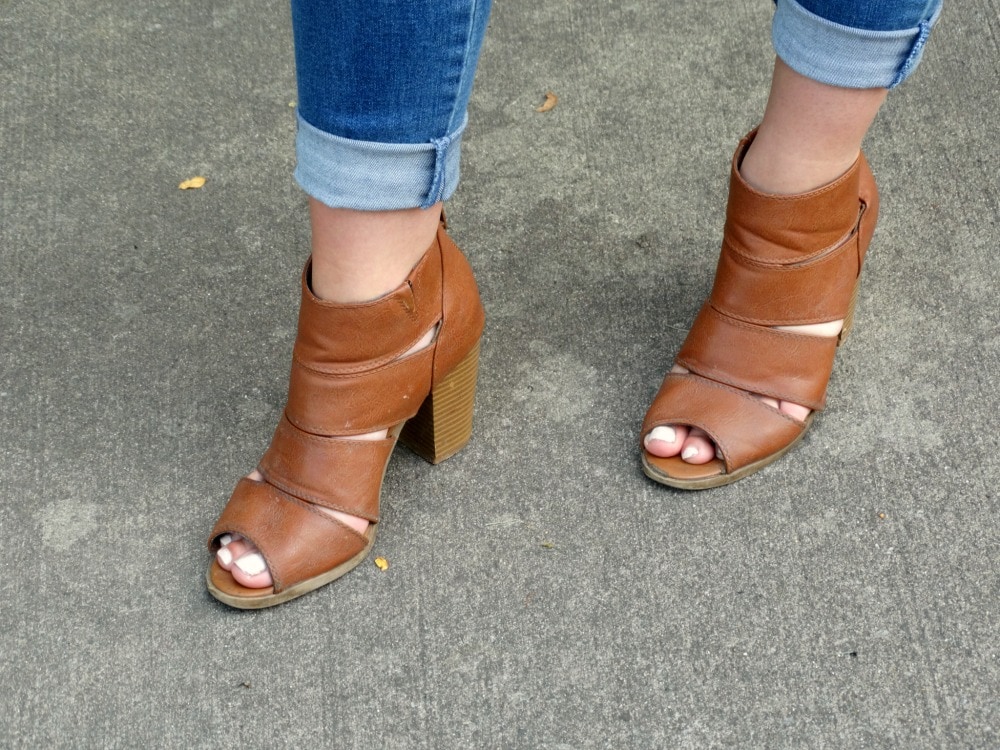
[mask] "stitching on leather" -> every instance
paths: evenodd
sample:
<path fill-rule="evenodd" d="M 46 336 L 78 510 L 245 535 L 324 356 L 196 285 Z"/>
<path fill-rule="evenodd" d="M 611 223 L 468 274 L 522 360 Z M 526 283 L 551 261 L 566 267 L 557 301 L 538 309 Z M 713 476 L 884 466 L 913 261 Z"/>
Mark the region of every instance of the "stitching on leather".
<path fill-rule="evenodd" d="M 691 427 L 696 427 L 703 430 L 722 451 L 723 455 L 723 459 L 728 472 L 729 468 L 729 461 L 726 457 L 726 450 L 722 441 L 719 440 L 712 429 L 708 428 L 702 420 L 676 419 L 672 421 L 668 418 L 658 421 L 653 424 L 646 430 L 646 435 L 658 426 L 677 425 L 682 424 Z M 668 373 L 665 379 L 688 379 L 695 382 L 706 379 L 690 373 Z"/>
<path fill-rule="evenodd" d="M 302 276 L 304 287 L 311 302 L 328 309 L 341 310 L 364 308 L 370 308 L 390 301 L 402 284 L 389 292 L 374 299 L 355 303 L 341 303 L 321 299 L 314 294 L 305 279 L 306 272 L 311 274 L 312 259 L 311 255 Z M 433 243 L 417 263 L 404 281 L 413 289 L 411 279 L 420 277 L 426 270 L 424 266 L 427 259 L 435 248 Z"/>
<path fill-rule="evenodd" d="M 714 310 L 732 319 L 765 328 L 777 329 L 777 326 L 790 326 L 820 324 L 844 319 L 847 313 L 847 309 L 839 318 L 830 318 L 826 316 L 822 316 L 807 318 L 784 320 L 780 322 L 775 322 L 769 319 L 751 318 L 737 318 L 728 312 L 713 306 Z M 824 336 L 812 336 L 809 334 L 796 334 L 790 331 L 779 331 L 780 334 L 805 335 L 815 338 L 824 339 L 828 338 L 836 339 L 838 335 L 828 337 Z"/>
<path fill-rule="evenodd" d="M 412 306 L 408 305 L 404 297 L 397 298 L 397 303 L 403 310 L 406 315 L 413 321 L 417 320 L 418 316 L 418 303 L 415 291 L 412 283 L 408 277 L 404 282 L 409 289 L 410 294 L 409 296 L 412 301 Z"/>
<path fill-rule="evenodd" d="M 347 508 L 341 505 L 328 505 L 326 499 L 318 495 L 302 491 L 302 487 L 293 487 L 270 476 L 264 474 L 267 483 L 291 498 L 301 501 L 303 505 L 311 510 L 322 508 L 338 511 L 367 520 L 371 523 L 378 523 L 378 517 L 372 518 L 364 513 L 359 513 L 357 509 Z M 320 513 L 325 519 L 330 517 Z"/>
<path fill-rule="evenodd" d="M 772 327 L 750 323 L 732 317 L 709 305 L 710 312 L 739 328 L 749 332 L 768 331 L 766 335 L 799 340 L 808 339 L 814 339 L 821 342 L 834 342 L 838 341 L 838 336 L 816 336 L 788 331 L 779 330 Z M 723 373 L 716 368 L 705 366 L 698 364 L 687 358 L 679 356 L 675 361 L 696 374 L 707 380 L 732 386 L 742 392 L 747 392 L 748 388 L 728 377 L 723 377 Z M 789 398 L 772 391 L 768 393 L 761 390 L 754 390 L 753 392 L 808 407 L 813 411 L 821 411 L 825 404 L 813 401 L 803 404 L 796 396 Z M 827 382 L 831 375 L 827 374 Z"/>
<path fill-rule="evenodd" d="M 744 265 L 779 271 L 799 269 L 821 264 L 825 260 L 832 259 L 849 245 L 851 240 L 859 235 L 859 221 L 845 234 L 835 242 L 798 260 L 787 262 L 769 262 L 757 259 L 751 255 L 743 248 L 739 246 L 728 236 L 724 238 L 723 246 L 730 251 L 737 261 Z"/>
<path fill-rule="evenodd" d="M 399 350 L 375 359 L 332 371 L 321 370 L 309 365 L 300 357 L 294 348 L 292 357 L 293 361 L 304 369 L 323 377 L 348 377 L 377 371 L 419 355 L 428 349 L 432 348 L 437 339 L 436 334 L 428 346 L 412 352 L 408 351 L 430 330 L 439 330 L 443 319 L 438 317 L 431 327 L 421 332 L 420 336 L 412 341 L 407 343 Z"/>
<path fill-rule="evenodd" d="M 815 402 L 807 402 L 796 395 L 788 396 L 780 394 L 775 391 L 766 391 L 754 388 L 745 387 L 751 385 L 737 382 L 730 378 L 725 377 L 723 373 L 713 368 L 699 366 L 689 367 L 685 364 L 686 369 L 690 369 L 690 374 L 695 375 L 709 382 L 728 386 L 749 395 L 756 401 L 760 402 L 760 400 L 752 396 L 753 393 L 783 401 L 807 407 L 812 411 L 821 411 L 823 407 Z M 765 403 L 764 406 L 774 409 L 771 405 Z"/>
<path fill-rule="evenodd" d="M 753 404 L 758 408 L 766 409 L 768 413 L 780 418 L 802 431 L 806 428 L 806 424 L 784 414 L 764 403 L 741 389 L 736 389 L 693 373 L 668 373 L 666 378 L 684 379 L 728 391 Z M 722 453 L 727 472 L 734 468 L 741 468 L 730 465 L 728 442 L 719 438 L 714 430 L 708 427 L 704 420 L 686 418 L 674 418 L 666 417 L 655 422 L 646 430 L 646 434 L 657 426 L 681 424 L 697 427 L 707 433 Z"/>
<path fill-rule="evenodd" d="M 300 485 L 293 486 L 276 478 L 273 474 L 258 466 L 257 470 L 261 473 L 267 483 L 291 496 L 313 504 L 365 518 L 371 522 L 377 522 L 377 518 L 373 519 L 367 515 L 361 514 L 355 509 L 350 509 L 340 505 L 330 505 L 328 499 L 322 496 L 304 491 L 306 489 Z M 385 441 L 391 441 L 389 448 L 390 453 L 397 440 L 389 438 L 378 440 L 364 441 L 347 438 L 339 438 L 335 436 L 323 436 L 305 432 L 289 421 L 288 423 L 293 431 L 291 440 L 300 439 L 307 441 L 331 445 L 336 443 L 355 444 L 365 443 L 374 446 L 380 445 Z"/>
<path fill-rule="evenodd" d="M 378 373 L 398 365 L 402 366 L 407 360 L 432 351 L 435 347 L 427 346 L 409 355 L 396 357 L 371 368 L 367 363 L 360 365 L 356 369 L 333 372 L 319 370 L 306 364 L 300 357 L 293 353 L 293 363 L 303 369 L 320 377 L 328 379 L 350 379 L 364 375 Z"/>
<path fill-rule="evenodd" d="M 860 155 L 846 172 L 832 182 L 808 192 L 788 195 L 765 193 L 754 188 L 742 178 L 739 172 L 738 166 L 734 167 L 734 171 L 742 187 L 752 194 L 776 201 L 787 202 L 803 200 L 822 195 L 841 186 L 842 183 L 852 178 L 854 173 L 860 166 L 863 160 Z M 736 152 L 739 157 L 742 164 L 742 157 L 747 153 L 742 147 Z"/>

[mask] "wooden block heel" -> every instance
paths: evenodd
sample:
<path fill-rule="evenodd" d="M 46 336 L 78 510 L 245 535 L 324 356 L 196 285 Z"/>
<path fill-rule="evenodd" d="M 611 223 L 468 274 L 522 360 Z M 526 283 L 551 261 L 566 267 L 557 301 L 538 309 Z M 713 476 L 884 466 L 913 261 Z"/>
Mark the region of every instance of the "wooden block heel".
<path fill-rule="evenodd" d="M 432 464 L 440 463 L 461 450 L 471 438 L 480 346 L 478 341 L 473 348 L 441 382 L 435 385 L 416 415 L 406 423 L 398 439 L 417 454 Z"/>

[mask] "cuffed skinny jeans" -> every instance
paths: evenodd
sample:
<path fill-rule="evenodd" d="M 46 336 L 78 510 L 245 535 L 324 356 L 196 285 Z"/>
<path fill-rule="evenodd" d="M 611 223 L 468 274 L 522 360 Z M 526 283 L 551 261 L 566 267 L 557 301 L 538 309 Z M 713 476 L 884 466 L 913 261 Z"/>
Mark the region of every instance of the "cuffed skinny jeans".
<path fill-rule="evenodd" d="M 449 198 L 457 187 L 462 133 L 467 123 L 466 109 L 491 7 L 488 0 L 291 0 L 298 85 L 297 181 L 309 195 L 328 206 L 371 211 L 426 207 Z M 894 88 L 914 72 L 943 0 L 777 0 L 771 35 L 776 53 L 792 69 L 821 83 L 850 88 Z"/>

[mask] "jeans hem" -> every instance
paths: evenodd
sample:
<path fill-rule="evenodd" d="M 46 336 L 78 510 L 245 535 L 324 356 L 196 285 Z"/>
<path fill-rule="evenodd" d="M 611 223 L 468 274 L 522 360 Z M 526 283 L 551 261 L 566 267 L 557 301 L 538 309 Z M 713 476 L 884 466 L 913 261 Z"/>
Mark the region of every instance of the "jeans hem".
<path fill-rule="evenodd" d="M 941 3 L 937 3 L 930 18 L 920 21 L 915 27 L 900 30 L 878 31 L 850 27 L 830 21 L 812 13 L 793 0 L 778 0 L 772 27 L 772 40 L 776 54 L 793 70 L 820 83 L 847 88 L 895 88 L 913 73 L 921 58 L 926 41 L 940 14 Z"/>
<path fill-rule="evenodd" d="M 296 140 L 297 165 L 294 174 L 296 180 L 306 193 L 327 206 L 367 211 L 395 210 L 419 207 L 426 208 L 451 197 L 459 182 L 461 139 L 468 120 L 466 115 L 457 129 L 441 138 L 418 144 L 373 142 L 346 138 L 322 131 L 309 123 L 299 113 Z"/>

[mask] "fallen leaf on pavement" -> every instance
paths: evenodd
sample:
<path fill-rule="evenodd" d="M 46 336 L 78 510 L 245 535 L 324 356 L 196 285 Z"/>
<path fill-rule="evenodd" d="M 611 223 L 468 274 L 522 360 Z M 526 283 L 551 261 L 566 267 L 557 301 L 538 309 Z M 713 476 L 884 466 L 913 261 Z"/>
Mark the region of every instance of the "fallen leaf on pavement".
<path fill-rule="evenodd" d="M 546 93 L 544 102 L 540 106 L 536 108 L 536 112 L 543 113 L 552 110 L 558 102 L 558 96 L 550 91 Z"/>

